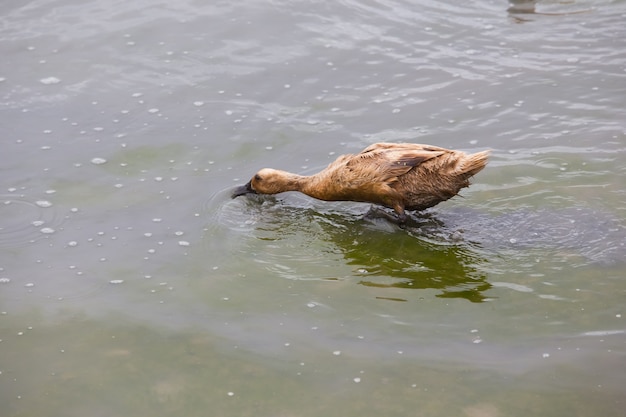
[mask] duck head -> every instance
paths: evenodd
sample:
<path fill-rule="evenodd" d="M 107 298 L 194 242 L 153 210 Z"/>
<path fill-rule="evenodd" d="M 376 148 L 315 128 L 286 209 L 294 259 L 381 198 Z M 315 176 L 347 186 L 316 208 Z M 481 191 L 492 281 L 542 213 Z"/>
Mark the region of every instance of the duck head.
<path fill-rule="evenodd" d="M 283 171 L 266 168 L 257 172 L 250 181 L 243 185 L 235 188 L 232 194 L 232 198 L 247 194 L 275 194 L 287 191 L 294 191 L 298 189 L 297 182 L 300 177 L 296 175 Z"/>

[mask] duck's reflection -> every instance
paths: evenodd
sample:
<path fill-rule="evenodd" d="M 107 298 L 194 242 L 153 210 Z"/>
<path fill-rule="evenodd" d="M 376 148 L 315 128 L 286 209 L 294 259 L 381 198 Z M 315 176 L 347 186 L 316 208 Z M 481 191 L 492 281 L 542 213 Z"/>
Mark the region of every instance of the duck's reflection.
<path fill-rule="evenodd" d="M 486 280 L 486 275 L 480 272 L 478 267 L 484 262 L 472 249 L 470 245 L 456 237 L 444 236 L 446 232 L 443 226 L 433 219 L 417 218 L 424 224 L 407 226 L 405 230 L 381 221 L 361 220 L 342 227 L 335 227 L 342 220 L 337 219 L 334 226 L 326 227 L 327 235 L 342 252 L 349 265 L 354 266 L 355 274 L 361 277 L 360 284 L 371 287 L 417 289 L 434 289 L 439 290 L 437 297 L 446 298 L 464 298 L 472 302 L 485 302 L 486 296 L 482 293 L 492 287 Z M 435 240 L 425 238 L 425 234 L 436 236 Z"/>
<path fill-rule="evenodd" d="M 334 208 L 332 204 L 305 207 L 301 205 L 314 203 L 311 199 L 304 200 L 293 194 L 279 203 L 274 199 L 262 198 L 248 198 L 248 208 L 259 221 L 255 224 L 253 233 L 259 239 L 273 243 L 273 254 L 293 279 L 297 273 L 309 279 L 307 275 L 323 268 L 328 275 L 328 265 L 324 260 L 324 253 L 310 253 L 316 246 L 321 251 L 330 253 L 333 259 L 340 255 L 352 269 L 352 277 L 357 277 L 359 284 L 370 287 L 438 290 L 436 296 L 443 298 L 463 298 L 472 302 L 484 302 L 487 297 L 484 293 L 492 287 L 486 279 L 485 266 L 489 263 L 480 256 L 480 248 L 465 240 L 457 228 L 448 228 L 434 216 L 421 214 L 411 216 L 403 228 L 383 218 L 363 217 L 363 205 L 357 205 L 352 212 L 349 205 L 343 204 Z M 379 297 L 402 300 L 397 291 L 388 297 L 382 290 Z M 276 249 L 281 247 L 290 248 L 289 253 L 277 254 Z M 291 268 L 288 259 L 298 260 L 298 265 Z"/>

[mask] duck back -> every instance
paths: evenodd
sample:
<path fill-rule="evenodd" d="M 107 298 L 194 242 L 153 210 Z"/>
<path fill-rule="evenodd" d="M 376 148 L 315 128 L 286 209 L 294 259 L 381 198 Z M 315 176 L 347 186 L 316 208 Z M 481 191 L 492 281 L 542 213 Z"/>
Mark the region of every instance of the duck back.
<path fill-rule="evenodd" d="M 398 181 L 392 185 L 403 197 L 405 209 L 417 211 L 432 207 L 457 195 L 461 189 L 469 186 L 471 177 L 481 171 L 487 163 L 489 151 L 485 151 L 473 154 L 467 154 L 461 151 L 447 150 L 440 155 L 426 161 L 417 166 L 403 175 L 398 177 Z"/>

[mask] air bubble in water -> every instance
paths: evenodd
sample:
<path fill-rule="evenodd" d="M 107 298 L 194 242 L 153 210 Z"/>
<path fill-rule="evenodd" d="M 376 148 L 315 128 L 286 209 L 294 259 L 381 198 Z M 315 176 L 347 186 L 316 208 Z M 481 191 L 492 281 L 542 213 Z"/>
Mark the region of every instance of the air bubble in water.
<path fill-rule="evenodd" d="M 44 208 L 48 208 L 52 206 L 52 204 L 50 201 L 44 200 L 40 200 L 35 202 L 35 204 L 39 207 Z"/>
<path fill-rule="evenodd" d="M 39 80 L 42 84 L 49 85 L 60 83 L 61 80 L 59 78 L 51 76 L 52 77 L 49 77 L 43 78 Z"/>

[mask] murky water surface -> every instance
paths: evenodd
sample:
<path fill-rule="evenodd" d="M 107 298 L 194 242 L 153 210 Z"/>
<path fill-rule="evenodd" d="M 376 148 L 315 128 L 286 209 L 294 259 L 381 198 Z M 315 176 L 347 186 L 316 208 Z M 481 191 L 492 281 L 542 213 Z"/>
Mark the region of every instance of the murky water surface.
<path fill-rule="evenodd" d="M 198 2 L 40 0 L 4 4 L 0 27 L 0 404 L 2 416 L 198 415 L 235 416 L 622 416 L 626 401 L 626 2 L 581 0 L 569 2 L 475 1 Z M 363 218 L 369 206 L 356 203 L 323 203 L 297 194 L 230 199 L 230 190 L 264 166 L 311 174 L 343 153 L 357 152 L 375 141 L 413 141 L 472 151 L 492 149 L 492 161 L 461 196 L 411 218 L 405 229 L 378 218 Z"/>

